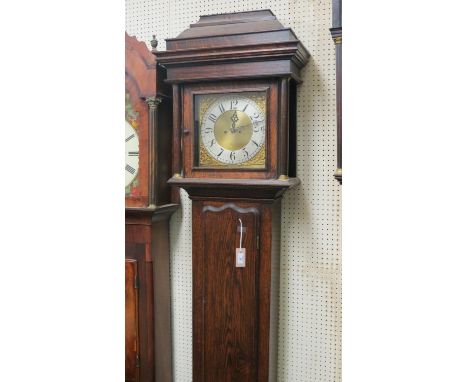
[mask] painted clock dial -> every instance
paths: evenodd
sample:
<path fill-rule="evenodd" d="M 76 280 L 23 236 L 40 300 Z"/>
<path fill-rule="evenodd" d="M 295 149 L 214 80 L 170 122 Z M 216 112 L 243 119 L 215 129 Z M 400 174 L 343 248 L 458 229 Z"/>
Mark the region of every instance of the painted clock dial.
<path fill-rule="evenodd" d="M 131 125 L 128 121 L 125 121 L 125 181 L 125 187 L 129 186 L 137 176 L 139 167 L 139 142 L 138 135 L 136 131 Z"/>
<path fill-rule="evenodd" d="M 264 150 L 266 130 L 266 125 L 264 109 L 266 93 L 255 93 L 251 95 L 247 92 L 220 95 L 210 99 L 213 100 L 201 117 L 200 126 L 200 151 L 207 153 L 211 159 L 210 163 L 220 166 L 240 166 L 251 164 L 253 160 L 262 149 Z"/>

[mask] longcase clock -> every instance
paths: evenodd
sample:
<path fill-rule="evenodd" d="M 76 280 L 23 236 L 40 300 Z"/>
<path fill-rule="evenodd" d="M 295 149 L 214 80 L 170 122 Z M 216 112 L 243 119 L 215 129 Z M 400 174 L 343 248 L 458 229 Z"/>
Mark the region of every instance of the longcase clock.
<path fill-rule="evenodd" d="M 126 34 L 125 39 L 125 219 L 126 226 L 125 303 L 126 326 L 125 331 L 125 378 L 127 382 L 172 382 L 169 269 L 169 218 L 177 208 L 177 199 L 173 198 L 167 182 L 171 172 L 172 130 L 172 96 L 170 87 L 164 84 L 166 72 L 163 68 L 156 65 L 155 59 L 144 43 Z M 154 39 L 152 45 L 155 50 L 158 41 Z"/>
<path fill-rule="evenodd" d="M 300 71 L 306 64 L 310 55 L 291 29 L 283 26 L 270 10 L 203 16 L 175 39 L 166 39 L 167 51 L 158 52 L 158 60 L 167 70 L 167 82 L 173 85 L 173 175 L 168 183 L 185 189 L 192 200 L 193 268 L 193 381 L 237 381 L 241 382 L 276 381 L 276 370 L 281 198 L 284 192 L 299 183 L 296 173 L 296 90 L 301 81 Z"/>

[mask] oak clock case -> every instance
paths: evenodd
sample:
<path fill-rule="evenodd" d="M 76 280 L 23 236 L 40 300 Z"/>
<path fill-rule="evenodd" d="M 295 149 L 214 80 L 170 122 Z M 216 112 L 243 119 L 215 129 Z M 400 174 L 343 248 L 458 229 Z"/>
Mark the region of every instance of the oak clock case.
<path fill-rule="evenodd" d="M 177 208 L 177 199 L 173 199 L 167 181 L 171 172 L 172 128 L 172 96 L 170 87 L 163 83 L 167 72 L 157 65 L 155 58 L 144 43 L 126 34 L 125 39 L 125 219 L 125 378 L 126 382 L 172 382 L 171 335 L 170 322 L 169 241 L 169 218 Z M 154 49 L 158 46 L 155 39 L 151 42 Z"/>
<path fill-rule="evenodd" d="M 296 86 L 301 83 L 300 71 L 306 64 L 310 55 L 291 29 L 283 26 L 269 10 L 203 16 L 177 37 L 166 40 L 167 51 L 157 53 L 159 62 L 167 69 L 167 83 L 172 84 L 173 104 L 173 174 L 167 183 L 186 190 L 192 200 L 193 334 L 193 382 L 212 381 L 266 382 L 276 380 L 277 358 L 277 322 L 278 318 L 281 197 L 286 190 L 301 183 L 296 176 Z"/>

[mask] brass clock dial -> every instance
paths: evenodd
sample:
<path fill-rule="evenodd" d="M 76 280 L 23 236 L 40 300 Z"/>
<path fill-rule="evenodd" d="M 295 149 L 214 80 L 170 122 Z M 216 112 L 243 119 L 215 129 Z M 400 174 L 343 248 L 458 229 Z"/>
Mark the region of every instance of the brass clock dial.
<path fill-rule="evenodd" d="M 215 97 L 208 98 L 207 102 L 211 101 L 201 116 L 200 127 L 199 151 L 206 156 L 200 158 L 200 165 L 229 166 L 243 166 L 249 165 L 264 166 L 266 133 L 265 108 L 266 94 L 257 92 L 251 94 L 245 92 L 220 95 Z M 262 158 L 254 164 L 253 159 L 257 157 L 260 152 L 264 153 Z"/>
<path fill-rule="evenodd" d="M 128 121 L 125 121 L 125 152 L 126 156 L 125 177 L 125 187 L 129 186 L 136 177 L 138 172 L 139 166 L 139 140 L 138 135 L 136 131 L 131 125 Z"/>

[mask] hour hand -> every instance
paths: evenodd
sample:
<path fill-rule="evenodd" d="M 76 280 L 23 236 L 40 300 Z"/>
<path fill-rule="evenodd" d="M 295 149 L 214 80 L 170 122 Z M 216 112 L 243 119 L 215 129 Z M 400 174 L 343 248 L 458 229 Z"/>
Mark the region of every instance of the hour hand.
<path fill-rule="evenodd" d="M 237 110 L 235 110 L 231 117 L 232 125 L 231 132 L 234 133 L 236 132 L 236 126 L 235 126 L 239 119 L 237 115 Z"/>

